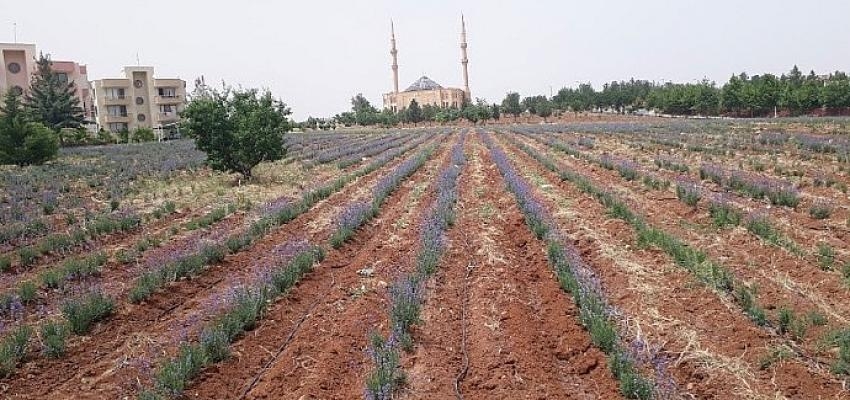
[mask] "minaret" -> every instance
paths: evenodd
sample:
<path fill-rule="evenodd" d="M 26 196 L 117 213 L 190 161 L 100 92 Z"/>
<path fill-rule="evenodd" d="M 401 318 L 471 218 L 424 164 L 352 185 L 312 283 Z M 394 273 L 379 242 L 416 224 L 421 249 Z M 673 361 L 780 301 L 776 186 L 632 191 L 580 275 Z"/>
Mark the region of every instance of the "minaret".
<path fill-rule="evenodd" d="M 462 13 L 462 20 L 461 47 L 462 57 L 461 61 L 463 69 L 464 90 L 468 101 L 471 102 L 472 100 L 469 85 L 467 63 L 468 65 L 467 50 L 467 44 L 465 24 L 464 17 Z"/>
<path fill-rule="evenodd" d="M 392 19 L 391 21 L 391 50 L 390 52 L 392 56 L 393 83 L 394 92 L 393 93 L 397 94 L 399 93 L 397 56 L 396 41 L 394 33 L 394 27 Z"/>

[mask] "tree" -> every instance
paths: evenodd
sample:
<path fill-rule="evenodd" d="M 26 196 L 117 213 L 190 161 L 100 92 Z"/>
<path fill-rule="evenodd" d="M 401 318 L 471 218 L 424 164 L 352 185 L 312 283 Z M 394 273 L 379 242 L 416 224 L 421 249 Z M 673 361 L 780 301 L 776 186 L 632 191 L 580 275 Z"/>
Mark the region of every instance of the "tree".
<path fill-rule="evenodd" d="M 474 124 L 476 124 L 481 118 L 479 112 L 479 108 L 476 106 L 471 104 L 466 106 L 461 110 L 461 114 L 465 119 Z"/>
<path fill-rule="evenodd" d="M 744 88 L 748 79 L 747 75 L 742 73 L 741 75 L 732 75 L 728 83 L 723 86 L 721 94 L 721 107 L 727 112 L 731 112 L 739 115 L 745 107 L 746 104 L 744 100 Z"/>
<path fill-rule="evenodd" d="M 827 108 L 838 108 L 850 106 L 850 83 L 846 76 L 836 78 L 833 75 L 822 87 L 819 94 L 819 100 L 822 105 Z"/>
<path fill-rule="evenodd" d="M 523 111 L 522 105 L 520 103 L 520 97 L 519 93 L 515 92 L 508 92 L 502 102 L 502 110 L 504 113 L 513 115 L 515 120 Z"/>
<path fill-rule="evenodd" d="M 435 121 L 439 123 L 451 122 L 455 121 L 461 117 L 461 113 L 458 109 L 453 107 L 445 108 L 439 110 L 435 117 Z"/>
<path fill-rule="evenodd" d="M 546 96 L 540 95 L 536 95 L 538 96 L 533 96 L 527 97 L 522 100 L 522 106 L 532 114 L 538 115 L 538 105 L 545 102 L 549 102 Z"/>
<path fill-rule="evenodd" d="M 536 110 L 536 115 L 537 115 L 543 118 L 545 123 L 547 118 L 552 115 L 553 110 L 552 103 L 544 97 L 542 99 L 537 101 L 535 106 Z"/>
<path fill-rule="evenodd" d="M 41 164 L 55 157 L 58 152 L 58 140 L 56 134 L 39 122 L 31 122 L 27 120 L 19 95 L 10 89 L 5 96 L 0 118 L 0 164 L 15 164 L 21 166 L 35 164 Z"/>
<path fill-rule="evenodd" d="M 422 121 L 422 109 L 418 103 L 415 99 L 411 99 L 409 106 L 404 110 L 406 122 L 410 122 L 415 124 Z"/>
<path fill-rule="evenodd" d="M 422 120 L 430 122 L 434 121 L 437 113 L 439 111 L 439 107 L 435 106 L 431 104 L 426 104 L 421 107 L 422 111 Z"/>
<path fill-rule="evenodd" d="M 358 125 L 365 126 L 377 123 L 378 112 L 376 108 L 372 106 L 370 102 L 360 92 L 351 99 L 352 109 L 355 121 Z"/>
<path fill-rule="evenodd" d="M 399 115 L 389 108 L 384 108 L 378 116 L 378 120 L 381 125 L 385 127 L 389 127 L 397 125 L 399 121 Z"/>
<path fill-rule="evenodd" d="M 499 104 L 493 103 L 490 108 L 491 112 L 492 118 L 497 121 L 500 119 L 501 112 Z"/>
<path fill-rule="evenodd" d="M 489 120 L 492 116 L 492 112 L 485 98 L 477 98 L 475 104 L 476 109 L 477 107 L 477 113 L 480 120 L 485 121 Z"/>
<path fill-rule="evenodd" d="M 335 115 L 333 118 L 336 123 L 343 125 L 347 127 L 354 125 L 356 122 L 355 113 L 348 111 Z"/>
<path fill-rule="evenodd" d="M 185 130 L 195 139 L 197 147 L 207 154 L 208 164 L 217 170 L 238 172 L 246 179 L 252 178 L 252 169 L 261 162 L 279 160 L 286 154 L 283 145 L 283 135 L 291 129 L 291 124 L 287 117 L 292 113 L 285 103 L 273 97 L 270 91 L 260 92 L 256 89 L 234 89 L 225 87 L 222 91 L 210 90 L 192 98 L 183 113 Z"/>
<path fill-rule="evenodd" d="M 52 62 L 49 55 L 40 54 L 36 64 L 36 71 L 32 78 L 30 92 L 26 98 L 26 107 L 32 121 L 39 122 L 58 133 L 63 128 L 78 128 L 84 120 L 84 112 L 76 95 L 75 83 L 68 81 L 67 75 L 55 73 L 52 68 Z"/>
<path fill-rule="evenodd" d="M 143 142 L 150 142 L 156 140 L 154 132 L 151 128 L 141 127 L 135 130 L 132 135 L 132 141 L 140 143 Z"/>

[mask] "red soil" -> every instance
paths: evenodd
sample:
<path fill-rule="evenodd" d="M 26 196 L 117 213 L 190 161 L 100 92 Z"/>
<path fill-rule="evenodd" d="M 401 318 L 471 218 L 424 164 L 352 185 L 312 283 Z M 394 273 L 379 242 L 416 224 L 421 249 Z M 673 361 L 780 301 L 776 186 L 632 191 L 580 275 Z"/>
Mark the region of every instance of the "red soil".
<path fill-rule="evenodd" d="M 439 268 L 424 310 L 424 323 L 415 329 L 416 350 L 404 360 L 410 375 L 410 386 L 404 397 L 418 399 L 453 398 L 456 379 L 464 369 L 464 354 L 468 355 L 468 368 L 460 381 L 460 391 L 465 398 L 534 398 L 538 399 L 589 398 L 607 399 L 620 397 L 618 387 L 606 365 L 605 356 L 591 345 L 588 335 L 577 321 L 578 311 L 567 295 L 561 290 L 545 256 L 542 242 L 536 240 L 526 225 L 513 197 L 505 190 L 503 181 L 478 137 L 469 136 L 466 154 L 472 156 L 462 175 L 456 225 L 448 232 L 450 246 Z M 465 329 L 467 337 L 464 348 L 462 334 Z"/>

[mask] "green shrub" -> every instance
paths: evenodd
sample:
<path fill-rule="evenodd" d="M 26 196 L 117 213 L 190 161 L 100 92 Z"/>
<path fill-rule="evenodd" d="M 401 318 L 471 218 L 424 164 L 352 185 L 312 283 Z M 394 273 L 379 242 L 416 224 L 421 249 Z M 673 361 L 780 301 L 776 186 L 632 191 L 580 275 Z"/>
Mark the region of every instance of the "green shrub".
<path fill-rule="evenodd" d="M 114 300 L 99 291 L 93 291 L 79 298 L 67 300 L 62 305 L 62 313 L 66 318 L 70 328 L 73 333 L 79 335 L 85 334 L 89 332 L 93 324 L 112 314 L 114 307 Z"/>
<path fill-rule="evenodd" d="M 69 329 L 67 325 L 62 321 L 50 321 L 41 326 L 41 331 L 42 353 L 51 358 L 57 358 L 62 356 L 65 352 L 67 338 Z"/>
<path fill-rule="evenodd" d="M 742 214 L 731 204 L 723 202 L 712 202 L 709 206 L 709 213 L 715 226 L 721 228 L 729 226 L 736 226 L 740 224 L 742 219 Z"/>
<path fill-rule="evenodd" d="M 140 127 L 133 131 L 131 138 L 133 142 L 141 143 L 142 142 L 150 142 L 156 140 L 156 138 L 153 130 L 149 128 L 144 127 Z"/>
<path fill-rule="evenodd" d="M 7 272 L 11 270 L 12 262 L 10 257 L 8 256 L 0 256 L 0 272 Z"/>
<path fill-rule="evenodd" d="M 677 198 L 684 203 L 692 207 L 695 207 L 701 198 L 701 194 L 699 188 L 694 184 L 686 182 L 679 182 L 676 187 Z"/>
<path fill-rule="evenodd" d="M 37 296 L 38 289 L 35 283 L 28 281 L 24 281 L 19 285 L 18 290 L 18 295 L 20 298 L 22 303 L 26 304 L 30 304 L 34 302 Z"/>
<path fill-rule="evenodd" d="M 40 278 L 42 285 L 50 289 L 57 289 L 61 287 L 64 281 L 64 275 L 60 268 L 52 268 L 41 272 Z"/>
<path fill-rule="evenodd" d="M 18 364 L 25 356 L 29 345 L 29 341 L 32 334 L 32 328 L 26 325 L 22 325 L 13 329 L 10 334 L 0 342 L 0 376 L 7 377 L 13 374 Z"/>
<path fill-rule="evenodd" d="M 18 255 L 20 259 L 20 263 L 22 267 L 30 267 L 35 264 L 35 262 L 39 256 L 38 251 L 31 246 L 26 246 L 18 249 Z"/>
<path fill-rule="evenodd" d="M 59 149 L 59 143 L 57 134 L 41 123 L 35 122 L 29 122 L 21 100 L 21 96 L 10 90 L 5 95 L 4 104 L 0 113 L 0 164 L 15 164 L 20 166 L 41 164 L 56 157 Z"/>
<path fill-rule="evenodd" d="M 809 212 L 810 216 L 815 219 L 822 220 L 830 217 L 833 210 L 831 205 L 827 203 L 823 202 L 816 202 L 810 207 Z"/>
<path fill-rule="evenodd" d="M 157 371 L 155 378 L 156 385 L 158 389 L 173 396 L 183 393 L 190 379 L 199 373 L 201 369 L 207 362 L 207 358 L 200 346 L 195 346 L 184 343 L 180 347 L 177 357 L 174 359 L 166 361 Z"/>
<path fill-rule="evenodd" d="M 826 243 L 822 242 L 818 244 L 817 256 L 820 267 L 824 270 L 831 270 L 835 262 L 835 250 L 830 246 Z"/>

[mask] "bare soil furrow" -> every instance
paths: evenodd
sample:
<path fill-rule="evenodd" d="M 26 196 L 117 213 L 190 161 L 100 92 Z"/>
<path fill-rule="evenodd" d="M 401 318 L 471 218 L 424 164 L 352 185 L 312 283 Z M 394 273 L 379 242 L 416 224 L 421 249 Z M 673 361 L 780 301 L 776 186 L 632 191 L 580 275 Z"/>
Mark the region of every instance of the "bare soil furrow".
<path fill-rule="evenodd" d="M 400 266 L 409 265 L 410 250 L 417 235 L 416 221 L 427 198 L 433 195 L 433 189 L 421 190 L 422 185 L 429 186 L 445 157 L 449 139 L 445 138 L 440 151 L 388 198 L 379 216 L 360 229 L 348 243 L 339 249 L 330 250 L 325 260 L 283 299 L 273 306 L 260 326 L 233 346 L 234 357 L 204 373 L 187 392 L 193 398 L 273 398 L 308 395 L 324 398 L 349 398 L 362 396 L 362 377 L 367 366 L 364 350 L 367 334 L 372 330 L 379 330 L 386 313 L 385 287 L 401 273 Z"/>
<path fill-rule="evenodd" d="M 513 197 L 505 190 L 501 177 L 478 138 L 469 137 L 472 154 L 461 184 L 457 227 L 449 231 L 450 247 L 435 280 L 435 288 L 426 305 L 424 313 L 425 321 L 415 332 L 417 345 L 415 353 L 406 360 L 411 372 L 411 387 L 405 395 L 411 398 L 452 398 L 454 382 L 462 367 L 459 340 L 463 286 L 467 268 L 472 268 L 469 278 L 468 309 L 468 347 L 469 367 L 460 389 L 465 398 L 619 398 L 618 387 L 606 365 L 605 356 L 592 346 L 588 336 L 576 319 L 578 312 L 566 294 L 562 292 L 547 262 L 542 243 L 536 240 L 527 227 Z"/>
<path fill-rule="evenodd" d="M 132 284 L 132 276 L 114 277 L 111 282 L 119 283 L 123 289 L 119 295 L 121 305 L 114 316 L 87 336 L 70 343 L 67 356 L 52 361 L 39 357 L 23 366 L 9 387 L 11 393 L 24 393 L 36 395 L 71 396 L 81 390 L 95 398 L 126 395 L 138 389 L 138 383 L 150 379 L 150 369 L 159 359 L 172 353 L 189 326 L 202 323 L 210 316 L 204 311 L 212 306 L 207 302 L 217 296 L 225 296 L 230 289 L 261 269 L 262 265 L 256 260 L 262 260 L 273 247 L 292 239 L 306 239 L 319 244 L 330 235 L 329 223 L 339 207 L 351 201 L 365 187 L 371 187 L 384 174 L 403 161 L 404 156 L 357 180 L 267 236 L 248 250 L 226 258 L 222 263 L 211 267 L 202 275 L 174 283 L 164 291 L 156 294 L 144 303 L 137 305 L 126 303 L 126 292 Z M 327 221 L 320 227 L 311 224 L 316 220 Z M 58 375 L 52 371 L 57 369 L 64 372 Z"/>
<path fill-rule="evenodd" d="M 679 268 L 661 250 L 641 248 L 636 243 L 633 229 L 623 221 L 609 217 L 604 207 L 588 194 L 583 193 L 569 182 L 564 182 L 532 160 L 521 156 L 515 151 L 514 156 L 525 176 L 536 183 L 539 192 L 556 214 L 561 229 L 576 240 L 584 258 L 598 271 L 613 304 L 624 311 L 634 329 L 645 335 L 649 342 L 662 345 L 659 350 L 670 357 L 672 370 L 683 391 L 699 398 L 804 398 L 809 395 L 832 397 L 842 394 L 841 383 L 824 371 L 810 371 L 805 363 L 793 360 L 783 361 L 762 369 L 761 364 L 782 347 L 782 341 L 767 335 L 734 306 L 716 295 L 703 285 L 696 284 L 688 273 Z"/>

